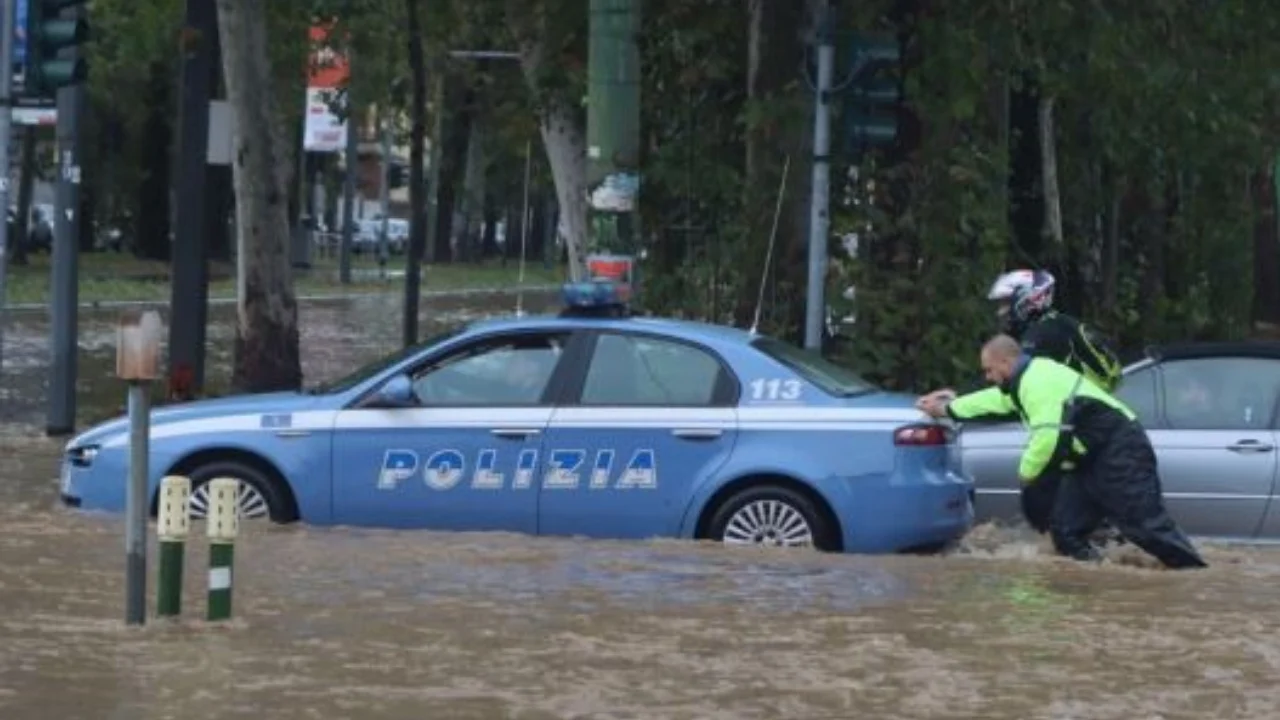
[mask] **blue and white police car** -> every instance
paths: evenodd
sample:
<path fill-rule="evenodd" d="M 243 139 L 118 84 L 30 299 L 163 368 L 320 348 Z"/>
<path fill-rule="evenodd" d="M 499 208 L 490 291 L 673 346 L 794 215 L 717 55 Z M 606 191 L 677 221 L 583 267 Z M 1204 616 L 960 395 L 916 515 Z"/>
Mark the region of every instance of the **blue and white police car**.
<path fill-rule="evenodd" d="M 953 453 L 951 430 L 913 409 L 913 398 L 879 389 L 848 370 L 779 340 L 724 326 L 581 310 L 558 316 L 477 320 L 380 360 L 340 379 L 299 392 L 237 396 L 159 408 L 152 413 L 149 490 L 154 503 L 161 477 L 181 474 L 192 479 L 192 514 L 199 518 L 207 507 L 207 482 L 221 476 L 241 480 L 240 516 L 279 522 L 636 539 L 674 537 L 874 553 L 939 548 L 962 536 L 973 522 L 972 481 L 961 473 Z M 90 429 L 68 443 L 62 465 L 62 502 L 86 510 L 121 512 L 125 505 L 128 452 L 128 420 L 121 418 Z M 566 300 L 579 307 L 615 304 L 609 285 L 566 286 Z"/>

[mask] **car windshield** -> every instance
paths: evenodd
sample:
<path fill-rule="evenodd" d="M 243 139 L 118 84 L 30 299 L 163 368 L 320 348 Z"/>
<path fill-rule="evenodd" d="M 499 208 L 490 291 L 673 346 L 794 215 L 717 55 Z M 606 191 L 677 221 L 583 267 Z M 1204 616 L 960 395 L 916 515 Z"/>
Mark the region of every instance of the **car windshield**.
<path fill-rule="evenodd" d="M 758 338 L 752 341 L 752 346 L 795 372 L 827 393 L 835 396 L 850 397 L 875 392 L 877 388 L 856 373 L 827 360 L 817 353 L 797 347 L 773 338 Z"/>
<path fill-rule="evenodd" d="M 425 349 L 455 336 L 461 332 L 462 327 L 456 327 L 435 335 L 419 343 L 405 348 L 367 364 L 347 375 L 327 382 L 318 384 L 308 389 L 310 394 L 331 394 L 345 392 L 392 366 Z"/>

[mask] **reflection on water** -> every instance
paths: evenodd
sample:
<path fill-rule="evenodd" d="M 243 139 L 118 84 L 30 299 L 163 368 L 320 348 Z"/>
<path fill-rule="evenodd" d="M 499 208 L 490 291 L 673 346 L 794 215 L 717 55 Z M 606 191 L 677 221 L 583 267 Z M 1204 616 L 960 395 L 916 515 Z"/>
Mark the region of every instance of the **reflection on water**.
<path fill-rule="evenodd" d="M 237 547 L 235 621 L 213 628 L 201 622 L 207 547 L 198 539 L 189 547 L 184 620 L 123 627 L 123 532 L 119 518 L 67 512 L 55 507 L 54 466 L 58 445 L 12 423 L 0 431 L 0 720 L 106 719 L 339 718 L 404 720 L 412 718 L 720 718 L 1211 719 L 1280 717 L 1280 558 L 1271 550 L 1208 545 L 1209 570 L 1179 573 L 1155 569 L 1138 553 L 1119 548 L 1104 566 L 1085 566 L 1051 557 L 1046 542 L 1019 529 L 980 526 L 960 550 L 946 557 L 859 557 L 729 549 L 685 542 L 619 543 L 495 534 L 451 534 L 301 527 L 248 529 Z M 312 328 L 303 336 L 343 347 L 394 346 L 395 331 L 370 328 L 350 339 Z M 307 362 L 349 366 L 357 354 L 314 351 Z"/>

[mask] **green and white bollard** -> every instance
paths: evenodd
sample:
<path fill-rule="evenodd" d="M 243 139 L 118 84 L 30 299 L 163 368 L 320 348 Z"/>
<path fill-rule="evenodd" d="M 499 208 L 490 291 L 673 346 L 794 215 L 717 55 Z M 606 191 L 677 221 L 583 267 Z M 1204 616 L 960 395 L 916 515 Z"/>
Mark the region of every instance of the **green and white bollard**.
<path fill-rule="evenodd" d="M 181 609 L 185 546 L 190 530 L 190 512 L 189 508 L 190 482 L 187 477 L 167 476 L 162 479 L 158 504 L 158 526 L 159 554 L 157 614 L 162 617 L 172 617 L 180 614 Z"/>
<path fill-rule="evenodd" d="M 207 533 L 210 545 L 210 559 L 208 575 L 208 602 L 207 619 L 211 621 L 225 620 L 231 617 L 233 576 L 234 544 L 238 531 L 238 517 L 240 481 L 228 478 L 218 478 L 210 481 L 208 494 Z"/>

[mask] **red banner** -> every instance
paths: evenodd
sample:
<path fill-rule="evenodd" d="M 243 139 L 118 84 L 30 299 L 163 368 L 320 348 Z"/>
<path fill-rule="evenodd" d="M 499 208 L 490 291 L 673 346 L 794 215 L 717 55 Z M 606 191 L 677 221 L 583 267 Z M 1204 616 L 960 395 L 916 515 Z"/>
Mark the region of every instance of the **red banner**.
<path fill-rule="evenodd" d="M 312 88 L 333 89 L 344 86 L 349 76 L 349 68 L 345 55 L 337 51 L 327 42 L 331 27 L 312 25 L 309 34 L 311 48 L 308 86 Z"/>

